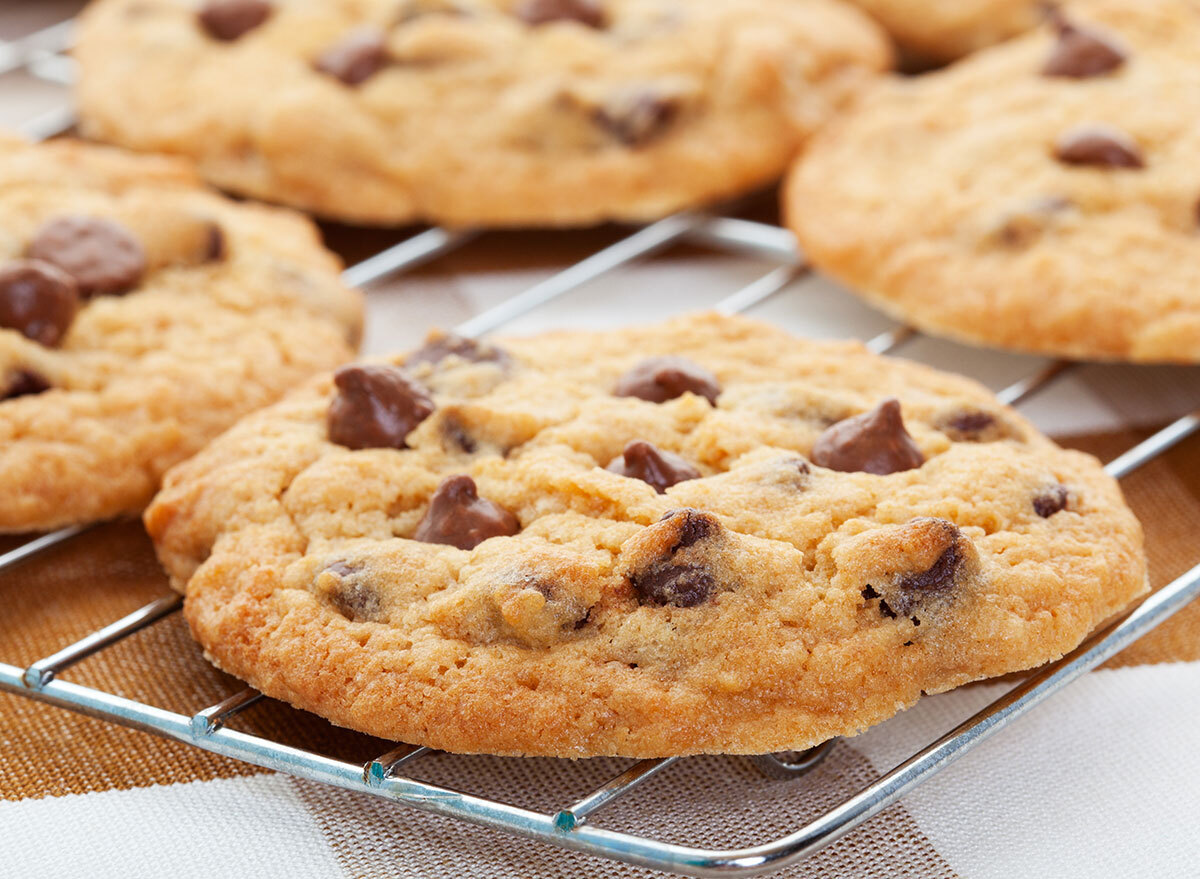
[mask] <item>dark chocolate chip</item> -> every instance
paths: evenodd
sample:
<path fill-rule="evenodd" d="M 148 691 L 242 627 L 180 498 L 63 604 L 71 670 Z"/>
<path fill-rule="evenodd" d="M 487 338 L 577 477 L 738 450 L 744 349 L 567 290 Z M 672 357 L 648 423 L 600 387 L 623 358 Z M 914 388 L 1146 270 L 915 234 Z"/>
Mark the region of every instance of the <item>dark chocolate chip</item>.
<path fill-rule="evenodd" d="M 813 448 L 811 460 L 819 466 L 843 472 L 863 472 L 882 475 L 918 468 L 924 463 L 924 458 L 905 428 L 898 399 L 889 398 L 869 412 L 839 421 L 821 434 Z"/>
<path fill-rule="evenodd" d="M 388 63 L 388 51 L 385 33 L 376 28 L 367 26 L 357 29 L 348 34 L 339 42 L 325 50 L 314 63 L 315 69 L 338 79 L 346 85 L 358 85 L 370 78 Z"/>
<path fill-rule="evenodd" d="M 1106 74 L 1120 67 L 1127 58 L 1127 53 L 1112 37 L 1098 29 L 1082 25 L 1075 25 L 1060 17 L 1056 23 L 1058 39 L 1042 70 L 1043 75 L 1054 77 L 1088 78 Z"/>
<path fill-rule="evenodd" d="M 881 616 L 886 618 L 893 619 L 897 618 L 897 614 L 890 606 L 886 600 L 881 600 L 879 604 L 879 611 Z"/>
<path fill-rule="evenodd" d="M 501 366 L 507 366 L 511 361 L 511 357 L 502 348 L 483 342 L 453 334 L 446 334 L 430 341 L 408 356 L 405 361 L 405 366 L 411 368 L 426 363 L 436 366 L 451 356 L 473 363 L 491 362 Z"/>
<path fill-rule="evenodd" d="M 367 621 L 376 620 L 381 616 L 382 604 L 379 592 L 362 582 L 359 570 L 344 561 L 335 561 L 326 567 L 325 571 L 335 574 L 341 581 L 338 586 L 327 593 L 329 600 L 340 614 L 353 621 Z"/>
<path fill-rule="evenodd" d="M 955 537 L 930 568 L 924 571 L 901 576 L 896 582 L 896 590 L 886 615 L 893 616 L 900 614 L 907 616 L 926 598 L 946 591 L 953 587 L 963 558 L 956 529 Z"/>
<path fill-rule="evenodd" d="M 1092 123 L 1077 126 L 1063 133 L 1055 144 L 1055 157 L 1064 164 L 1112 168 L 1141 169 L 1145 165 L 1139 145 L 1128 135 L 1115 127 L 1104 124 Z"/>
<path fill-rule="evenodd" d="M 989 413 L 980 411 L 964 411 L 953 416 L 946 422 L 946 426 L 959 434 L 968 435 L 981 433 L 995 424 L 995 417 Z"/>
<path fill-rule="evenodd" d="M 82 296 L 123 293 L 137 285 L 145 272 L 146 258 L 142 246 L 127 229 L 112 220 L 83 216 L 64 216 L 46 223 L 37 232 L 27 250 L 28 257 L 50 263 L 71 276 L 75 281 Z"/>
<path fill-rule="evenodd" d="M 204 259 L 208 262 L 215 262 L 224 260 L 228 254 L 226 237 L 221 226 L 214 222 L 210 222 L 207 227 L 207 243 Z"/>
<path fill-rule="evenodd" d="M 861 592 L 862 597 L 866 600 L 872 600 L 880 597 L 879 593 L 875 590 L 871 584 L 868 584 Z"/>
<path fill-rule="evenodd" d="M 597 124 L 614 138 L 630 148 L 644 145 L 665 133 L 679 114 L 680 106 L 678 100 L 661 94 L 651 88 L 621 91 L 595 110 L 594 117 Z"/>
<path fill-rule="evenodd" d="M 49 390 L 52 386 L 48 380 L 37 372 L 23 367 L 12 372 L 7 377 L 6 385 L 0 396 L 0 400 L 6 400 L 18 397 L 39 394 Z"/>
<path fill-rule="evenodd" d="M 1034 497 L 1031 504 L 1039 517 L 1048 518 L 1068 507 L 1069 493 L 1065 486 L 1055 485 Z"/>
<path fill-rule="evenodd" d="M 223 41 L 233 41 L 264 23 L 273 12 L 273 5 L 265 0 L 208 0 L 197 13 L 198 22 L 210 36 Z"/>
<path fill-rule="evenodd" d="M 574 21 L 589 27 L 598 28 L 604 27 L 606 19 L 603 4 L 597 0 L 523 0 L 517 6 L 515 12 L 518 18 L 531 25 L 539 25 L 560 21 Z"/>
<path fill-rule="evenodd" d="M 623 454 L 608 464 L 607 470 L 625 477 L 638 479 L 650 485 L 659 493 L 664 493 L 667 488 L 680 482 L 699 478 L 701 474 L 698 470 L 678 455 L 659 449 L 649 442 L 636 440 L 626 444 Z"/>
<path fill-rule="evenodd" d="M 672 555 L 679 550 L 690 547 L 698 542 L 714 535 L 720 529 L 720 523 L 711 515 L 692 508 L 684 508 L 669 511 L 659 520 L 662 522 L 682 518 L 679 529 L 676 542 L 672 547 L 670 551 Z"/>
<path fill-rule="evenodd" d="M 663 563 L 652 565 L 646 570 L 631 576 L 631 583 L 641 602 L 659 605 L 672 605 L 678 607 L 692 607 L 702 604 L 715 592 L 716 585 L 710 573 L 701 566 L 693 564 L 679 565 Z"/>
<path fill-rule="evenodd" d="M 715 376 L 705 368 L 687 359 L 676 356 L 662 356 L 643 360 L 618 379 L 614 394 L 621 397 L 635 397 L 655 403 L 662 403 L 680 396 L 687 391 L 703 397 L 715 406 L 721 388 Z"/>
<path fill-rule="evenodd" d="M 463 475 L 449 477 L 440 484 L 431 500 L 429 509 L 417 527 L 413 538 L 422 542 L 452 545 L 468 551 L 490 537 L 515 535 L 520 529 L 519 522 L 513 514 L 491 501 L 478 496 L 476 484 L 471 477 Z"/>
<path fill-rule="evenodd" d="M 39 344 L 49 347 L 57 345 L 69 328 L 78 309 L 79 297 L 77 286 L 73 278 L 50 263 L 34 260 L 17 260 L 0 269 L 0 326 L 16 330 Z"/>
<path fill-rule="evenodd" d="M 446 441 L 458 451 L 469 454 L 477 450 L 478 444 L 458 420 L 452 416 L 446 414 L 441 421 L 441 432 Z"/>
<path fill-rule="evenodd" d="M 333 378 L 338 391 L 327 412 L 328 435 L 331 442 L 353 449 L 378 448 L 406 448 L 405 440 L 409 433 L 435 410 L 434 404 L 424 388 L 399 368 L 385 365 L 351 365 L 338 369 Z"/>

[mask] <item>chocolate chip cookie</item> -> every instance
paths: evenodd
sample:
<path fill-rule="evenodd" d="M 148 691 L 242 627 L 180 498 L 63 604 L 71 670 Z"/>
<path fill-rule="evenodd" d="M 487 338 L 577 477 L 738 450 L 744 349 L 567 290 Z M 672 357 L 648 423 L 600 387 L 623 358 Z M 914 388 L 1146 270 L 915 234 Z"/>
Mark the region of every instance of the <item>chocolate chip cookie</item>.
<path fill-rule="evenodd" d="M 144 518 L 195 634 L 213 662 L 268 694 L 370 734 L 456 751 L 568 756 L 765 752 L 803 747 L 880 722 L 927 693 L 1032 666 L 1061 655 L 1146 589 L 1141 529 L 1095 458 L 1060 449 L 975 383 L 914 364 L 871 356 L 857 343 L 802 342 L 760 322 L 706 314 L 648 327 L 479 343 L 440 336 L 409 356 L 344 368 L 245 420 L 171 474 Z"/>
<path fill-rule="evenodd" d="M 140 512 L 154 493 L 164 472 L 249 411 L 271 402 L 300 381 L 352 357 L 361 325 L 361 297 L 340 284 L 336 259 L 322 249 L 312 224 L 283 210 L 236 204 L 204 189 L 192 173 L 174 160 L 132 156 L 107 148 L 62 141 L 38 146 L 0 135 L 0 484 L 0 532 L 34 531 Z"/>
<path fill-rule="evenodd" d="M 352 222 L 384 224 L 426 220 L 453 225 L 576 225 L 612 219 L 643 220 L 747 191 L 781 176 L 800 141 L 891 60 L 886 36 L 865 14 L 836 0 L 451 0 L 202 0 L 99 0 L 83 17 L 77 49 L 82 75 L 78 95 L 84 133 L 129 147 L 188 155 L 220 187 Z"/>
<path fill-rule="evenodd" d="M 1182 0 L 1150 0 L 1140 3 L 1094 0 L 1062 8 L 1040 31 L 980 53 L 940 73 L 889 84 L 816 139 L 790 178 L 784 200 L 791 224 L 813 263 L 878 305 L 923 330 L 973 342 L 1069 357 L 1195 363 L 1200 358 L 1200 170 L 1192 159 L 1200 149 L 1200 5 Z"/>
<path fill-rule="evenodd" d="M 1043 0 L 850 0 L 857 6 L 871 14 L 892 36 L 900 48 L 917 65 L 951 61 L 1025 32 L 1037 26 L 1051 4 Z"/>

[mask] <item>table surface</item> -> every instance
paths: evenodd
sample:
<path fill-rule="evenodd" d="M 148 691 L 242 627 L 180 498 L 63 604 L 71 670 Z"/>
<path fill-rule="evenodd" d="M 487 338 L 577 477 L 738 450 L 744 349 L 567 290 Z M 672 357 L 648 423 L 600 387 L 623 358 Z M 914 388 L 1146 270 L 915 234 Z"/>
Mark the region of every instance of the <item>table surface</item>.
<path fill-rule="evenodd" d="M 1200 726 L 1200 616 L 1190 607 L 1181 623 L 1117 667 L 1088 676 L 868 825 L 789 875 L 1091 876 L 1099 871 L 1129 877 L 1193 876 L 1200 862 L 1200 838 L 1191 823 L 1200 791 L 1200 755 L 1193 730 Z M 0 859 L 0 877 L 16 863 L 20 877 L 76 875 L 85 861 L 90 875 L 213 875 L 224 869 L 261 875 L 429 876 L 451 868 L 462 876 L 544 876 L 566 869 L 600 875 L 643 875 L 640 871 L 562 855 L 282 777 L 230 771 L 179 784 L 87 783 L 86 792 L 62 793 L 49 782 L 43 792 L 15 794 L 0 782 L 0 855 L 16 842 L 14 857 Z M 796 788 L 757 779 L 716 760 L 692 760 L 614 816 L 647 830 L 698 795 L 723 807 L 708 810 L 697 843 L 713 828 L 749 834 L 754 826 L 796 826 L 798 813 L 836 788 L 842 794 L 904 758 L 1004 689 L 991 683 L 937 697 L 837 749 L 829 765 Z M 451 326 L 515 294 L 629 232 L 608 228 L 561 233 L 491 233 L 413 273 L 370 287 L 365 353 L 401 350 L 417 342 L 430 326 Z M 611 327 L 709 306 L 776 267 L 764 259 L 680 248 L 608 275 L 508 325 L 504 332 L 526 333 L 556 327 Z M 1140 432 L 1200 406 L 1200 369 L 1094 364 L 1079 368 L 1021 407 L 1044 430 L 1101 455 L 1112 455 Z M 1200 445 L 1193 440 L 1145 478 L 1127 485 L 1131 502 L 1146 523 L 1157 586 L 1200 558 L 1186 526 L 1200 517 Z M 870 338 L 894 323 L 823 279 L 809 274 L 750 313 L 805 336 Z M 996 390 L 1034 371 L 1043 360 L 919 337 L 901 349 L 903 356 L 974 376 Z M 516 797 L 529 786 L 582 781 L 583 764 L 471 758 L 467 780 Z M 70 99 L 64 90 L 17 73 L 0 78 L 0 126 L 11 128 Z M 0 40 L 13 39 L 70 15 L 80 4 L 71 0 L 24 1 L 0 6 Z M 351 261 L 412 233 L 328 228 L 328 240 Z M 78 760 L 114 758 L 88 754 L 97 726 L 74 726 L 55 744 Z M 0 747 L 8 745 L 3 718 L 17 703 L 0 699 Z M 756 215 L 771 216 L 773 197 L 767 194 L 755 206 Z M 145 737 L 130 732 L 122 741 L 137 750 Z"/>

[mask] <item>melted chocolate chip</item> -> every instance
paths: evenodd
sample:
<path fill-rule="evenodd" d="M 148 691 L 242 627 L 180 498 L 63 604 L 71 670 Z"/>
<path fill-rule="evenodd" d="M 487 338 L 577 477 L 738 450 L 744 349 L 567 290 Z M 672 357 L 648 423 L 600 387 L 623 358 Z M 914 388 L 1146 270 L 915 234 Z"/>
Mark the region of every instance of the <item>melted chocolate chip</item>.
<path fill-rule="evenodd" d="M 1064 164 L 1112 168 L 1141 169 L 1145 163 L 1139 146 L 1133 139 L 1119 129 L 1103 124 L 1086 124 L 1072 128 L 1060 136 L 1055 145 L 1055 157 Z"/>
<path fill-rule="evenodd" d="M 457 451 L 469 454 L 473 453 L 478 449 L 478 444 L 463 425 L 454 417 L 446 414 L 441 423 L 441 432 L 447 443 Z"/>
<path fill-rule="evenodd" d="M 340 580 L 339 584 L 327 593 L 328 600 L 341 615 L 353 621 L 370 621 L 379 619 L 382 609 L 381 597 L 377 591 L 364 583 L 359 575 L 359 570 L 344 561 L 336 561 L 325 567 L 325 571 L 335 574 Z"/>
<path fill-rule="evenodd" d="M 811 460 L 819 466 L 843 472 L 863 472 L 882 475 L 918 468 L 924 463 L 924 457 L 904 427 L 899 401 L 890 397 L 869 412 L 839 421 L 821 434 L 813 448 Z"/>
<path fill-rule="evenodd" d="M 946 422 L 946 426 L 960 434 L 969 435 L 981 433 L 995 424 L 995 417 L 989 413 L 978 411 L 964 411 L 952 417 Z"/>
<path fill-rule="evenodd" d="M 405 440 L 409 433 L 434 411 L 434 405 L 424 388 L 398 368 L 384 365 L 351 365 L 338 369 L 333 378 L 338 391 L 328 410 L 327 419 L 329 441 L 353 449 L 378 448 L 406 448 Z"/>
<path fill-rule="evenodd" d="M 1056 23 L 1058 39 L 1042 70 L 1043 75 L 1054 77 L 1088 78 L 1108 73 L 1120 67 L 1128 57 L 1125 50 L 1111 37 L 1099 29 L 1073 24 L 1060 17 Z"/>
<path fill-rule="evenodd" d="M 716 584 L 710 573 L 702 567 L 694 564 L 674 565 L 664 563 L 652 565 L 646 570 L 631 576 L 631 583 L 641 602 L 659 605 L 671 605 L 684 608 L 697 606 L 707 601 L 716 590 Z"/>
<path fill-rule="evenodd" d="M 1056 485 L 1035 496 L 1032 500 L 1033 508 L 1039 517 L 1048 518 L 1068 507 L 1069 494 L 1065 486 Z"/>
<path fill-rule="evenodd" d="M 264 23 L 272 15 L 273 5 L 265 0 L 208 0 L 197 13 L 197 20 L 207 33 L 216 39 L 224 41 L 233 41 Z"/>
<path fill-rule="evenodd" d="M 614 138 L 629 147 L 643 146 L 665 133 L 679 114 L 680 104 L 677 100 L 661 94 L 652 89 L 646 88 L 618 93 L 595 111 L 594 118 L 597 124 Z"/>
<path fill-rule="evenodd" d="M 649 442 L 636 440 L 627 444 L 623 453 L 607 465 L 607 470 L 625 477 L 638 479 L 650 485 L 661 495 L 667 488 L 680 482 L 699 478 L 701 474 L 698 470 L 678 455 L 659 449 Z"/>
<path fill-rule="evenodd" d="M 530 25 L 539 25 L 560 21 L 572 21 L 597 29 L 604 27 L 606 18 L 603 4 L 597 0 L 522 0 L 515 9 L 516 16 Z"/>
<path fill-rule="evenodd" d="M 452 545 L 468 551 L 490 537 L 515 535 L 520 529 L 519 522 L 513 514 L 488 499 L 479 497 L 474 480 L 469 475 L 450 476 L 440 484 L 431 500 L 429 509 L 417 527 L 413 538 L 422 542 Z"/>
<path fill-rule="evenodd" d="M 17 260 L 0 269 L 0 326 L 16 330 L 39 344 L 49 347 L 57 345 L 69 328 L 75 316 L 79 303 L 77 286 L 71 277 L 51 264 L 35 260 Z"/>
<path fill-rule="evenodd" d="M 880 597 L 879 593 L 875 590 L 871 584 L 868 584 L 861 592 L 862 597 L 866 600 L 872 600 Z"/>
<path fill-rule="evenodd" d="M 887 614 L 894 617 L 901 614 L 907 616 L 911 614 L 923 600 L 933 595 L 944 592 L 953 587 L 958 571 L 963 559 L 959 543 L 956 538 L 941 554 L 931 567 L 923 571 L 902 576 L 896 580 L 896 592 L 893 596 Z M 881 601 L 881 613 L 885 604 Z"/>
<path fill-rule="evenodd" d="M 720 523 L 710 515 L 691 508 L 668 511 L 659 521 L 664 522 L 682 517 L 676 541 L 670 551 L 672 555 L 681 549 L 690 547 L 698 542 L 714 535 L 720 529 Z"/>
<path fill-rule="evenodd" d="M 511 358 L 506 351 L 493 345 L 454 334 L 446 334 L 428 342 L 406 358 L 405 367 L 410 368 L 426 363 L 436 366 L 451 356 L 473 363 L 491 362 L 504 367 L 511 363 Z"/>
<path fill-rule="evenodd" d="M 203 257 L 205 262 L 215 262 L 224 260 L 228 254 L 226 237 L 221 226 L 214 222 L 210 222 L 207 226 L 207 241 Z"/>
<path fill-rule="evenodd" d="M 663 356 L 643 360 L 618 379 L 614 394 L 621 397 L 636 397 L 650 402 L 661 403 L 678 397 L 687 392 L 691 392 L 703 397 L 715 406 L 721 388 L 715 376 L 702 366 L 684 358 L 675 356 Z"/>
<path fill-rule="evenodd" d="M 27 256 L 56 266 L 74 279 L 82 296 L 123 293 L 137 285 L 145 271 L 146 259 L 142 246 L 127 229 L 112 220 L 82 216 L 66 216 L 50 221 L 40 228 L 27 250 Z"/>
<path fill-rule="evenodd" d="M 338 79 L 346 85 L 354 86 L 364 82 L 388 64 L 388 51 L 385 34 L 375 27 L 362 27 L 348 34 L 339 42 L 324 51 L 314 63 L 315 69 Z"/>
<path fill-rule="evenodd" d="M 7 377 L 6 385 L 0 396 L 0 400 L 6 400 L 18 397 L 39 394 L 49 390 L 52 386 L 46 378 L 33 370 L 22 368 L 11 372 Z"/>

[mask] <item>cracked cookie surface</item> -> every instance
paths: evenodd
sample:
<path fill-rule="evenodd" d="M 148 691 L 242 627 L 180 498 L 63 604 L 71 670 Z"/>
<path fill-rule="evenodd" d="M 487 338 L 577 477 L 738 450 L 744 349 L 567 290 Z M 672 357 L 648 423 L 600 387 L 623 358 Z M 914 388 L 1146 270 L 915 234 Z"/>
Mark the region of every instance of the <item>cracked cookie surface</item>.
<path fill-rule="evenodd" d="M 818 267 L 890 312 L 922 329 L 966 341 L 1075 358 L 1122 359 L 1144 362 L 1200 362 L 1200 171 L 1193 160 L 1200 144 L 1200 5 L 1189 0 L 1148 0 L 1142 4 L 1092 0 L 1063 10 L 1037 32 L 980 53 L 939 73 L 887 84 L 815 138 L 785 187 L 784 207 L 806 253 Z"/>
<path fill-rule="evenodd" d="M 75 53 L 83 69 L 78 94 L 84 133 L 133 148 L 188 155 L 219 187 L 349 221 L 393 224 L 422 219 L 453 225 L 576 225 L 612 219 L 643 220 L 744 192 L 777 179 L 803 139 L 892 59 L 885 35 L 866 15 L 835 0 L 481 0 L 222 0 L 197 5 L 176 0 L 99 0 L 85 12 Z"/>
<path fill-rule="evenodd" d="M 378 407 L 403 416 L 401 428 L 384 434 L 357 393 L 364 381 L 322 379 L 241 423 L 171 475 L 144 518 L 196 636 L 213 662 L 268 694 L 371 734 L 456 751 L 579 757 L 604 754 L 636 756 L 799 749 L 882 721 L 926 693 L 1032 666 L 1061 655 L 1146 588 L 1140 527 L 1095 458 L 1060 449 L 975 383 L 918 365 L 870 355 L 857 343 L 804 342 L 757 321 L 701 313 L 656 326 L 476 343 L 437 337 L 418 353 L 371 365 Z"/>
<path fill-rule="evenodd" d="M 0 479 L 6 488 L 0 501 L 0 532 L 22 532 L 139 513 L 154 494 L 163 473 L 246 413 L 274 401 L 296 384 L 353 356 L 361 324 L 361 297 L 340 283 L 336 258 L 324 251 L 312 223 L 287 211 L 233 203 L 205 189 L 190 171 L 174 160 L 131 156 L 112 149 L 62 141 L 37 146 L 0 136 Z"/>

